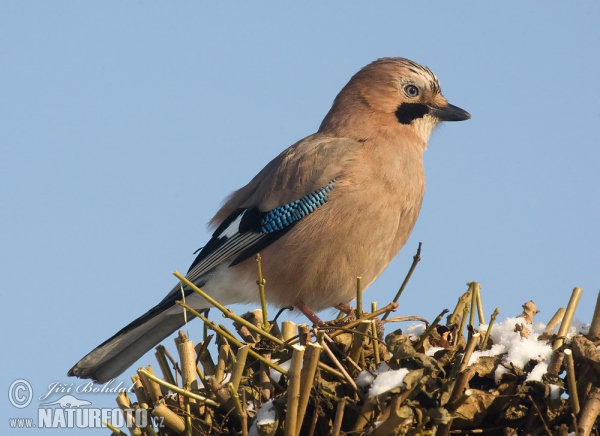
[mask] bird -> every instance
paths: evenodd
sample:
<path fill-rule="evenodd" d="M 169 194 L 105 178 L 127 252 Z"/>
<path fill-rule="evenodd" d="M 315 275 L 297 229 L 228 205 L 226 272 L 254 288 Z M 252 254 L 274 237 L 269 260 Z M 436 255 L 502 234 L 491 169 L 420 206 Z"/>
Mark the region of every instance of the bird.
<path fill-rule="evenodd" d="M 340 91 L 316 132 L 290 146 L 273 159 L 246 185 L 230 194 L 208 225 L 214 231 L 189 268 L 186 278 L 223 305 L 258 302 L 256 254 L 260 253 L 267 303 L 279 307 L 296 306 L 312 320 L 319 321 L 314 312 L 350 302 L 356 295 L 356 277 L 361 276 L 364 290 L 382 273 L 409 238 L 420 211 L 425 189 L 424 152 L 433 129 L 442 121 L 460 121 L 472 118 L 468 112 L 451 104 L 443 97 L 438 79 L 430 69 L 415 62 L 401 57 L 387 57 L 378 59 L 359 70 Z M 185 295 L 186 303 L 197 310 L 211 308 L 210 304 L 188 287 L 177 284 L 158 304 L 89 353 L 70 369 L 68 375 L 104 383 L 120 375 L 144 354 L 186 323 L 182 308 L 175 303 Z"/>

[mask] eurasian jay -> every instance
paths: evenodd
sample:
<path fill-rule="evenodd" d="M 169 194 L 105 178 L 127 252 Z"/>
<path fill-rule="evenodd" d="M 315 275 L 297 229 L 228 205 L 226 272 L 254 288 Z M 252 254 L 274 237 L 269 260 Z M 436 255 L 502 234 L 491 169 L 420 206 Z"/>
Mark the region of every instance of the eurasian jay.
<path fill-rule="evenodd" d="M 419 213 L 425 189 L 423 154 L 432 131 L 439 122 L 468 120 L 471 116 L 467 112 L 448 103 L 442 95 L 438 80 L 431 70 L 405 58 L 382 58 L 368 65 L 355 74 L 337 96 L 317 132 L 292 145 L 270 162 L 245 186 L 231 194 L 209 223 L 215 232 L 193 262 L 186 277 L 222 304 L 258 302 L 256 254 L 260 252 L 268 302 L 279 307 L 294 305 L 310 316 L 314 312 L 349 301 L 355 297 L 356 277 L 360 276 L 365 289 L 381 274 L 408 239 Z M 161 302 L 89 353 L 70 370 L 68 375 L 105 382 L 121 374 L 139 358 L 185 323 L 183 309 L 174 302 L 183 298 L 179 283 Z M 184 288 L 187 303 L 199 311 L 211 306 L 191 289 Z"/>

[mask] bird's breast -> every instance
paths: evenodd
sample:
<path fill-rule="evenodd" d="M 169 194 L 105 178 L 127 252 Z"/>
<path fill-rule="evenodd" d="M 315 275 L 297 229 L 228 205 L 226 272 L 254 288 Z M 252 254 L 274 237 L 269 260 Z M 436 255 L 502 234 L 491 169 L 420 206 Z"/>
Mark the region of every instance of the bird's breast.
<path fill-rule="evenodd" d="M 425 185 L 425 179 L 421 149 L 415 153 L 403 152 L 386 158 L 368 150 L 363 153 L 339 178 L 326 203 L 316 211 L 297 223 L 293 232 L 289 232 L 261 253 L 270 300 L 280 305 L 289 305 L 300 299 L 315 311 L 352 299 L 355 295 L 356 276 L 362 276 L 364 286 L 370 285 L 383 271 L 404 245 L 410 234 L 420 211 Z"/>

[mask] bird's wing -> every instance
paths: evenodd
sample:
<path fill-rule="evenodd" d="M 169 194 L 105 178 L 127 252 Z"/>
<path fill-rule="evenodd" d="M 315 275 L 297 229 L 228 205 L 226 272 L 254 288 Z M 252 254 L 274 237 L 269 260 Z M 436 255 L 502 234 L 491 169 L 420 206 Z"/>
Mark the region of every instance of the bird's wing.
<path fill-rule="evenodd" d="M 346 138 L 334 138 L 318 134 L 308 137 L 291 146 L 274 159 L 248 184 L 231 195 L 210 223 L 218 226 L 207 244 L 202 249 L 188 271 L 187 278 L 194 283 L 210 270 L 224 261 L 231 261 L 230 265 L 234 265 L 257 253 L 272 243 L 292 228 L 297 222 L 323 205 L 341 176 L 345 167 L 353 158 L 362 143 Z"/>

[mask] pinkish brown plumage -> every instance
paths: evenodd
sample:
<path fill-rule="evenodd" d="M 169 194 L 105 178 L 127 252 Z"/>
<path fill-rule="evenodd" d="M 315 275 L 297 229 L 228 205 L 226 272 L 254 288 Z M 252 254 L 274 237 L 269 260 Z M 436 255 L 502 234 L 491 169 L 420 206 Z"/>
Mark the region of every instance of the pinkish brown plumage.
<path fill-rule="evenodd" d="M 406 242 L 418 217 L 425 188 L 423 153 L 432 130 L 441 121 L 458 121 L 470 118 L 468 113 L 447 103 L 442 95 L 437 78 L 430 70 L 404 58 L 385 58 L 374 62 L 359 71 L 339 93 L 317 132 L 291 146 L 270 162 L 245 186 L 233 193 L 210 222 L 216 231 L 192 265 L 186 277 L 223 304 L 257 302 L 255 253 L 261 253 L 268 302 L 277 306 L 295 305 L 305 311 L 309 308 L 317 311 L 354 298 L 356 276 L 362 276 L 365 289 L 380 275 Z M 173 303 L 181 294 L 177 285 L 163 301 L 86 356 L 69 371 L 69 375 L 105 381 L 121 373 L 142 355 L 184 323 L 182 310 Z M 188 290 L 187 302 L 198 309 L 210 307 L 198 295 Z"/>

